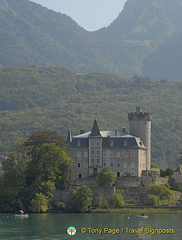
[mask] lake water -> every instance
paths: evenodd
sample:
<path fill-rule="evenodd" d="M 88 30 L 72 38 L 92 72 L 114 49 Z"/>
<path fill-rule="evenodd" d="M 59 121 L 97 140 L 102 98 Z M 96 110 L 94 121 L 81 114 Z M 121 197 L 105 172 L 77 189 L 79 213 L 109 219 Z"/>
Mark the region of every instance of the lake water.
<path fill-rule="evenodd" d="M 9 240 L 47 240 L 56 240 L 60 239 L 65 240 L 69 239 L 80 240 L 90 240 L 95 239 L 102 240 L 100 239 L 109 240 L 111 239 L 116 240 L 130 240 L 134 239 L 147 240 L 155 239 L 162 240 L 182 240 L 182 214 L 149 214 L 149 219 L 141 219 L 136 217 L 136 214 L 120 214 L 118 213 L 114 214 L 110 213 L 108 214 L 104 213 L 86 214 L 66 214 L 56 213 L 54 214 L 29 214 L 29 218 L 23 219 L 15 218 L 13 214 L 0 214 L 0 239 Z M 70 226 L 74 226 L 76 229 L 76 233 L 73 237 L 67 234 L 67 230 Z M 75 232 L 73 230 L 71 234 Z"/>

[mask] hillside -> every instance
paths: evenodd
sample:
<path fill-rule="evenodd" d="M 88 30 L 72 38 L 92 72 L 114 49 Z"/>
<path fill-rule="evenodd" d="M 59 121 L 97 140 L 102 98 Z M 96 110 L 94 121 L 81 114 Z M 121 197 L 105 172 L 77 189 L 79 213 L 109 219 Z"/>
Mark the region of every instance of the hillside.
<path fill-rule="evenodd" d="M 182 72 L 180 65 L 181 56 L 179 49 L 181 49 L 182 27 L 181 19 L 182 11 L 182 7 L 181 0 L 175 1 L 171 4 L 171 0 L 157 0 L 153 1 L 139 0 L 128 0 L 117 19 L 107 27 L 95 32 L 88 32 L 82 28 L 69 17 L 63 14 L 55 12 L 28 0 L 0 0 L 0 30 L 1 34 L 0 43 L 0 66 L 23 66 L 35 64 L 41 66 L 53 65 L 71 69 L 72 71 L 86 73 L 94 71 L 109 72 L 128 77 L 133 77 L 134 75 L 145 76 L 156 79 L 181 80 Z"/>
<path fill-rule="evenodd" d="M 84 75 L 77 75 L 73 72 L 66 69 L 55 67 L 16 67 L 4 68 L 0 70 L 0 83 L 1 87 L 0 92 L 1 96 L 0 105 L 0 112 L 1 116 L 0 127 L 1 138 L 0 145 L 0 155 L 10 151 L 15 140 L 29 136 L 31 131 L 40 130 L 56 130 L 66 138 L 67 130 L 70 126 L 73 135 L 78 134 L 80 129 L 84 129 L 90 131 L 96 117 L 101 130 L 109 129 L 114 130 L 118 130 L 124 127 L 129 130 L 127 117 L 127 113 L 135 111 L 136 106 L 141 106 L 144 111 L 150 111 L 153 113 L 152 132 L 152 155 L 153 161 L 163 167 L 175 167 L 178 153 L 181 148 L 182 124 L 182 118 L 180 113 L 182 112 L 182 82 L 153 81 L 145 78 L 124 78 L 112 74 L 95 72 Z"/>

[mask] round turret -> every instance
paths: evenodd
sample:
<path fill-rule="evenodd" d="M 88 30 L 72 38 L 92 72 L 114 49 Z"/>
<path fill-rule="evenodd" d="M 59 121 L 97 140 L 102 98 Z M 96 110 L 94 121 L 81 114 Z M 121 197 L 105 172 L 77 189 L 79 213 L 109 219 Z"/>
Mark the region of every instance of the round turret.
<path fill-rule="evenodd" d="M 147 149 L 146 158 L 146 169 L 149 170 L 150 170 L 151 158 L 151 127 L 152 113 L 148 112 L 143 112 L 141 108 L 140 107 L 136 107 L 136 112 L 130 113 L 128 115 L 128 119 L 130 123 L 130 134 L 135 136 L 140 137 Z"/>

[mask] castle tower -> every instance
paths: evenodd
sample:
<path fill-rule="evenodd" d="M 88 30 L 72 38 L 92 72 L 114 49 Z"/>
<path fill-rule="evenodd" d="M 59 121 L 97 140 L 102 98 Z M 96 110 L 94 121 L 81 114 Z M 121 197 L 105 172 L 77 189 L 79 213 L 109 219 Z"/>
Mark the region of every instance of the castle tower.
<path fill-rule="evenodd" d="M 141 108 L 140 107 L 136 107 L 136 112 L 132 113 L 128 113 L 128 119 L 130 123 L 130 134 L 136 136 L 140 137 L 147 149 L 146 156 L 146 169 L 149 170 L 150 170 L 151 160 L 151 127 L 152 113 L 148 112 L 143 112 Z"/>

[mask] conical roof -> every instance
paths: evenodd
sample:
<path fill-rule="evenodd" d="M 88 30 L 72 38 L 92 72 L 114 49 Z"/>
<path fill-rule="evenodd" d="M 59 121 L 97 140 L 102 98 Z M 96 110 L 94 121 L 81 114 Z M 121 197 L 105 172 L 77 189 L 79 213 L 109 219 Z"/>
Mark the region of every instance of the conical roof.
<path fill-rule="evenodd" d="M 95 120 L 92 128 L 90 136 L 93 137 L 97 136 L 101 136 L 99 128 L 96 120 Z"/>

